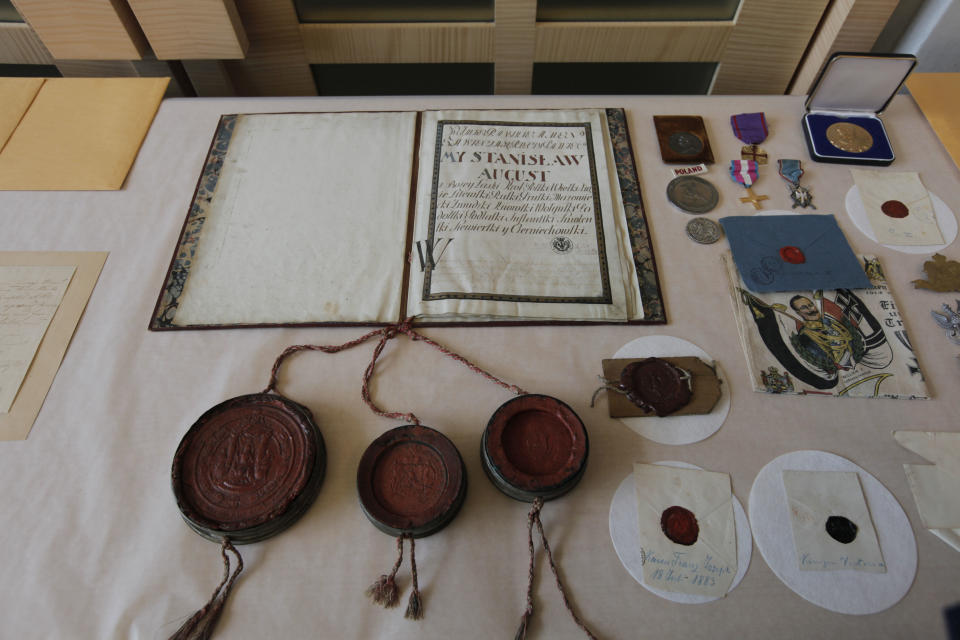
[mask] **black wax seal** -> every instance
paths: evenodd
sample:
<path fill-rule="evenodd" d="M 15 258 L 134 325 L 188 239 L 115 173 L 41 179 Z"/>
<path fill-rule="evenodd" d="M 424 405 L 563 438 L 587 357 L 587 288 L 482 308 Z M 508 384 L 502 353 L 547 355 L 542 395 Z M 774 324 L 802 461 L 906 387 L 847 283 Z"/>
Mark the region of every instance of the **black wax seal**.
<path fill-rule="evenodd" d="M 835 540 L 843 544 L 849 544 L 855 540 L 858 532 L 858 526 L 847 518 L 843 516 L 829 516 L 826 522 L 825 528 L 828 535 Z"/>

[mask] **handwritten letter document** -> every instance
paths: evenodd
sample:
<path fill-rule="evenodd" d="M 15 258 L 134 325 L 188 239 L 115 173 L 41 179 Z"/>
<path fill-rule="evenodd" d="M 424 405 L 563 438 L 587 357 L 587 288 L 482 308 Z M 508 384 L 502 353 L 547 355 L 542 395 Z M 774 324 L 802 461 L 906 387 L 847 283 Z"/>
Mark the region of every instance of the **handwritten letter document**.
<path fill-rule="evenodd" d="M 76 267 L 65 266 L 28 267 L 24 266 L 0 266 L 0 413 L 8 413 L 33 360 L 39 346 L 73 276 Z"/>

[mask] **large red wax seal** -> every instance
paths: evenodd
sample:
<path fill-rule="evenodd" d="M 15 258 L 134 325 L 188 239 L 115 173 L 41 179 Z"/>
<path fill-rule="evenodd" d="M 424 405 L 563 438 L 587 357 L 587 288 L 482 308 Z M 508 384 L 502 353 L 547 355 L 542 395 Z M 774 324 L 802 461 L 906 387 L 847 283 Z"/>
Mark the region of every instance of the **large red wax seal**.
<path fill-rule="evenodd" d="M 407 425 L 390 430 L 376 439 L 363 454 L 357 471 L 357 484 L 362 510 L 376 527 L 392 535 L 409 535 L 420 537 L 436 532 L 451 521 L 459 509 L 465 496 L 466 474 L 461 456 L 451 441 L 438 431 L 421 425 Z"/>
<path fill-rule="evenodd" d="M 306 510 L 316 497 L 325 469 L 325 450 L 323 440 L 308 409 L 279 395 L 261 393 L 232 398 L 210 409 L 193 424 L 181 441 L 174 458 L 172 470 L 172 486 L 178 506 L 186 522 L 199 533 L 212 540 L 228 537 L 235 544 L 254 542 L 272 536 L 293 524 Z"/>
<path fill-rule="evenodd" d="M 626 392 L 628 399 L 645 411 L 652 412 L 661 417 L 668 415 L 687 405 L 692 397 L 690 374 L 661 358 L 647 358 L 628 364 L 620 373 L 620 387 Z"/>
<path fill-rule="evenodd" d="M 785 246 L 779 249 L 779 255 L 783 261 L 792 264 L 803 264 L 806 260 L 804 253 L 800 248 L 793 246 Z"/>
<path fill-rule="evenodd" d="M 538 497 L 548 500 L 564 494 L 575 486 L 585 470 L 588 451 L 587 432 L 581 420 L 567 404 L 549 396 L 531 394 L 517 397 L 501 405 L 490 419 L 482 439 L 482 460 L 484 469 L 497 487 L 506 494 L 517 499 L 531 502 Z"/>
<path fill-rule="evenodd" d="M 889 200 L 881 204 L 881 211 L 890 218 L 905 218 L 909 213 L 908 207 L 902 202 L 895 200 Z"/>
<path fill-rule="evenodd" d="M 675 543 L 688 546 L 692 545 L 698 540 L 699 528 L 695 515 L 686 508 L 678 506 L 671 506 L 663 511 L 661 518 L 661 528 L 667 538 Z"/>

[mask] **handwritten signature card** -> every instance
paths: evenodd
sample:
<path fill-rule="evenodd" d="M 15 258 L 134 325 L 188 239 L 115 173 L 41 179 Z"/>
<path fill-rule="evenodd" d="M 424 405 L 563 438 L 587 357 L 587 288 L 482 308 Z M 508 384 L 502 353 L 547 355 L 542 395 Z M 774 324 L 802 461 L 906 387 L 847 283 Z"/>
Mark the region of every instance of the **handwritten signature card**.
<path fill-rule="evenodd" d="M 809 471 L 783 470 L 783 479 L 800 570 L 811 571 L 852 570 L 885 574 L 886 567 L 857 473 L 840 471 Z"/>
<path fill-rule="evenodd" d="M 644 553 L 643 578 L 646 585 L 666 591 L 715 597 L 722 597 L 727 593 L 737 572 L 737 548 L 730 479 L 729 474 L 638 463 L 633 466 L 637 496 L 640 543 Z"/>
<path fill-rule="evenodd" d="M 70 266 L 0 266 L 0 413 L 8 413 L 33 360 L 39 346 L 73 276 L 76 267 Z"/>

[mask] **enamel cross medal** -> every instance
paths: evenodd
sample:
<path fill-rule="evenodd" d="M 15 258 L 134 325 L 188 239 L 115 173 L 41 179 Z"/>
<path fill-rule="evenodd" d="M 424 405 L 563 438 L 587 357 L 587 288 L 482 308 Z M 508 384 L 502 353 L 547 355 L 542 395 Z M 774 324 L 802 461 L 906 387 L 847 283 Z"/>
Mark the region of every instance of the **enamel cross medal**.
<path fill-rule="evenodd" d="M 816 209 L 812 202 L 812 196 L 808 188 L 804 187 L 799 184 L 799 179 L 804 174 L 800 160 L 792 159 L 780 159 L 778 162 L 780 176 L 790 183 L 789 190 L 790 196 L 793 201 L 792 209 L 800 206 L 804 208 L 809 207 Z"/>
<path fill-rule="evenodd" d="M 758 167 L 756 162 L 751 160 L 735 160 L 731 161 L 730 174 L 732 179 L 745 187 L 748 195 L 740 198 L 740 201 L 745 203 L 750 202 L 758 211 L 762 208 L 759 202 L 769 199 L 768 196 L 755 194 L 752 190 L 752 185 L 758 177 Z"/>
<path fill-rule="evenodd" d="M 765 164 L 769 161 L 767 153 L 758 145 L 764 141 L 768 134 L 767 124 L 763 112 L 732 115 L 730 119 L 731 125 L 736 137 L 747 144 L 741 148 L 741 160 L 753 160 L 758 164 Z"/>

